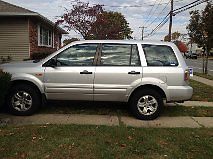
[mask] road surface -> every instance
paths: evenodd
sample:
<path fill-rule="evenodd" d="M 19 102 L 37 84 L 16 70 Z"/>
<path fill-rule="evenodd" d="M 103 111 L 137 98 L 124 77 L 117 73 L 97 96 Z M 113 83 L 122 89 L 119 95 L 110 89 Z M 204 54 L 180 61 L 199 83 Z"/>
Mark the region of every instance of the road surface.
<path fill-rule="evenodd" d="M 203 63 L 202 58 L 197 58 L 199 59 L 185 59 L 186 62 L 189 67 L 192 67 L 194 72 L 198 72 L 202 73 L 202 67 Z M 213 76 L 213 60 L 209 60 L 208 63 L 208 74 Z"/>

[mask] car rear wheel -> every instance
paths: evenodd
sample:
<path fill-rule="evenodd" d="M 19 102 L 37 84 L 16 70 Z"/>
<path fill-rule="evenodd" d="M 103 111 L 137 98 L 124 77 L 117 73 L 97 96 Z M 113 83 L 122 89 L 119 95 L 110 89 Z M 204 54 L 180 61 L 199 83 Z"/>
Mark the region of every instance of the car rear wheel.
<path fill-rule="evenodd" d="M 20 84 L 13 87 L 12 88 L 8 97 L 7 103 L 8 101 L 8 106 L 9 112 L 15 115 L 19 115 L 22 116 L 27 115 L 31 115 L 37 111 L 41 104 L 41 99 L 38 91 L 36 91 L 36 89 L 29 85 Z"/>
<path fill-rule="evenodd" d="M 158 117 L 160 114 L 161 109 L 163 105 L 163 100 L 159 93 L 157 91 L 150 89 L 146 90 L 141 90 L 135 93 L 131 99 L 130 102 L 131 109 L 134 116 L 139 119 L 144 120 L 152 120 Z"/>

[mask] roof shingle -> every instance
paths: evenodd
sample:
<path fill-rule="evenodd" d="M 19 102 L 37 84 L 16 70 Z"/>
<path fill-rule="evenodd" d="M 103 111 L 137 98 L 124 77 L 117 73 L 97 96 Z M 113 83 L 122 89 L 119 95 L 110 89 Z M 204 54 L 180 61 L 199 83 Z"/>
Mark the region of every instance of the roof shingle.
<path fill-rule="evenodd" d="M 14 13 L 20 13 L 18 14 L 22 13 L 26 13 L 24 14 L 29 13 L 36 13 L 34 12 L 29 10 L 15 5 L 5 2 L 1 0 L 0 1 L 0 12 L 7 13 L 8 12 L 9 13 L 13 12 Z"/>

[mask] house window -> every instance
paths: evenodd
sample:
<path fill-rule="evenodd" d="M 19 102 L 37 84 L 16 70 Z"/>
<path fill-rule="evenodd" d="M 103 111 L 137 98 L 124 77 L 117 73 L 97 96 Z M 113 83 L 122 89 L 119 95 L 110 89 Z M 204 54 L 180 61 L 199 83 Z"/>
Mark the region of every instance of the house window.
<path fill-rule="evenodd" d="M 38 28 L 38 34 L 39 44 L 38 42 L 39 46 L 46 46 L 51 47 L 52 45 L 52 36 L 53 38 L 52 33 L 52 31 L 44 27 L 40 26 Z"/>

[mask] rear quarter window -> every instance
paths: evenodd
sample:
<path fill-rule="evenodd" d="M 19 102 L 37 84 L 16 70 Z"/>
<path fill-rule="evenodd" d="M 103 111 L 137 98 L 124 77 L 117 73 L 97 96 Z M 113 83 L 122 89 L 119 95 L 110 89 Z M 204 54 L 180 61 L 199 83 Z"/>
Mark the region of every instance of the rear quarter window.
<path fill-rule="evenodd" d="M 156 45 L 146 44 L 142 44 L 143 50 L 146 58 L 147 66 L 178 66 L 178 61 L 175 54 L 173 50 L 170 46 L 162 45 Z"/>

